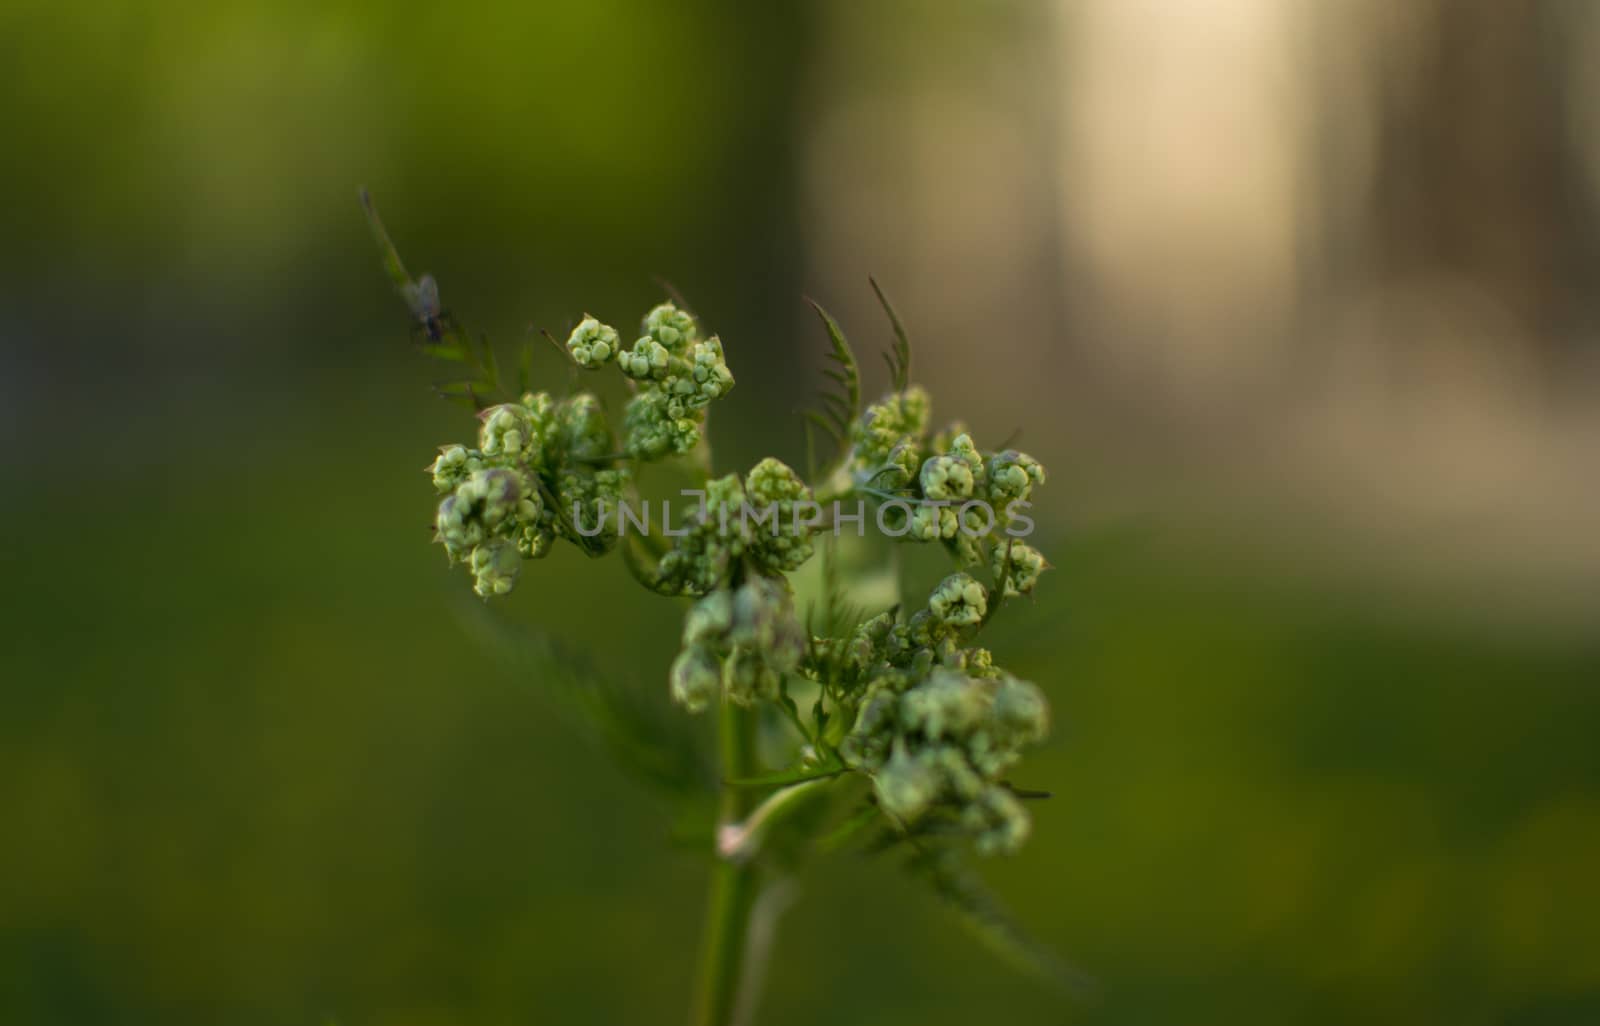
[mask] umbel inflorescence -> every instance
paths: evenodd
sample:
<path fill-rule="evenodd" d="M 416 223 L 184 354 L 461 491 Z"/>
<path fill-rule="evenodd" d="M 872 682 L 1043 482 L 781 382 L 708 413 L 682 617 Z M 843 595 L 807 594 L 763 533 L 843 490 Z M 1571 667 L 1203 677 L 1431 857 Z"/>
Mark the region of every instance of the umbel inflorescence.
<path fill-rule="evenodd" d="M 910 381 L 910 347 L 897 316 L 878 292 L 894 330 L 888 394 L 862 408 L 858 364 L 838 325 L 818 308 L 832 348 L 832 390 L 813 422 L 836 441 L 837 453 L 822 470 L 806 474 L 770 457 L 738 473 L 713 474 L 707 431 L 709 410 L 736 385 L 722 342 L 678 302 L 657 304 L 629 333 L 586 314 L 559 344 L 575 371 L 625 397 L 607 406 L 596 389 L 534 390 L 526 379 L 511 399 L 490 401 L 504 387 L 491 350 L 475 346 L 442 310 L 431 278 L 410 279 L 373 214 L 390 273 L 410 305 L 425 351 L 467 367 L 469 376 L 442 389 L 478 410 L 476 439 L 442 447 L 428 469 L 437 497 L 434 532 L 450 562 L 463 566 L 484 599 L 510 593 L 527 567 L 563 541 L 594 557 L 619 549 L 635 579 L 656 593 L 685 598 L 680 652 L 661 672 L 673 700 L 692 714 L 717 707 L 751 710 L 794 731 L 785 768 L 725 786 L 766 788 L 768 797 L 737 824 L 725 824 L 717 848 L 724 858 L 745 859 L 759 848 L 764 828 L 801 794 L 863 780 L 859 806 L 836 837 L 871 827 L 918 847 L 966 844 L 985 854 L 1015 852 L 1031 831 L 1026 797 L 1009 779 L 1024 751 L 1048 732 L 1048 707 L 1040 688 L 1005 671 L 977 638 L 1009 600 L 1032 593 L 1048 563 L 1025 539 L 1034 525 L 1026 512 L 1046 473 L 1036 459 L 1012 449 L 985 450 L 959 422 L 935 427 L 931 397 Z M 837 559 L 843 522 L 858 536 L 865 520 L 887 554 L 898 544 L 941 550 L 950 572 L 928 591 L 874 608 L 853 605 Z M 653 463 L 668 464 L 692 479 L 688 508 L 652 524 L 635 474 Z"/>
<path fill-rule="evenodd" d="M 930 434 L 931 400 L 921 388 L 908 385 L 872 404 L 851 422 L 832 503 L 859 492 L 884 507 L 886 530 L 909 543 L 943 543 L 959 566 L 911 610 L 881 610 L 834 637 L 806 630 L 787 577 L 814 557 L 823 508 L 799 473 L 775 458 L 704 483 L 704 502 L 692 510 L 651 565 L 633 564 L 642 581 L 656 591 L 698 597 L 685 616 L 682 650 L 668 672 L 672 697 L 692 712 L 724 700 L 746 706 L 784 701 L 786 681 L 813 684 L 823 721 L 802 726 L 810 762 L 829 762 L 870 776 L 882 812 L 903 827 L 937 812 L 974 838 L 979 852 L 1013 852 L 1029 834 L 1029 812 L 1004 781 L 1025 747 L 1046 735 L 1047 705 L 1037 686 L 1006 673 L 973 638 L 1005 596 L 1031 593 L 1045 564 L 1040 552 L 1005 532 L 1045 475 L 1037 461 L 1016 451 L 983 452 L 959 424 Z M 694 318 L 669 301 L 645 314 L 637 340 L 625 347 L 617 330 L 588 316 L 573 329 L 564 346 L 577 366 L 595 372 L 614 364 L 633 387 L 615 434 L 597 397 L 584 391 L 558 398 L 541 391 L 482 409 L 476 444 L 444 446 L 429 469 L 439 500 L 435 531 L 450 560 L 466 565 L 481 597 L 510 592 L 527 560 L 542 558 L 561 539 L 595 555 L 616 547 L 637 463 L 688 455 L 702 444 L 708 407 L 735 384 L 717 336 L 705 336 Z"/>

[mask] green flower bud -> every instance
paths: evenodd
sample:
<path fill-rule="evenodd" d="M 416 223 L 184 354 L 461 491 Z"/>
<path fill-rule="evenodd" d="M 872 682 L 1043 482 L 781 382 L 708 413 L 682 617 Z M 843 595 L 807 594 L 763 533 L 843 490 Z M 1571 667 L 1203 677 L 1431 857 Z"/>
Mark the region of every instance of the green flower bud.
<path fill-rule="evenodd" d="M 1045 469 L 1030 456 L 1010 449 L 991 456 L 988 465 L 988 497 L 997 508 L 1001 508 L 1013 501 L 1026 500 L 1035 486 L 1045 483 Z"/>
<path fill-rule="evenodd" d="M 437 536 L 453 558 L 458 558 L 496 533 L 513 528 L 518 520 L 535 520 L 538 515 L 537 496 L 526 495 L 516 474 L 505 469 L 476 471 L 459 485 L 454 493 L 441 502 L 435 522 Z"/>
<path fill-rule="evenodd" d="M 526 559 L 537 559 L 547 555 L 555 540 L 556 532 L 551 518 L 543 517 L 538 524 L 526 524 L 519 529 L 513 539 L 520 555 Z"/>
<path fill-rule="evenodd" d="M 897 714 L 898 698 L 893 691 L 881 686 L 872 686 L 868 691 L 858 710 L 854 725 L 840 744 L 840 753 L 848 765 L 859 769 L 875 770 L 882 766 L 887 757 Z"/>
<path fill-rule="evenodd" d="M 987 595 L 982 585 L 968 574 L 956 573 L 945 578 L 936 588 L 930 597 L 928 608 L 936 620 L 942 624 L 954 627 L 962 627 L 974 625 L 980 622 L 987 611 Z"/>
<path fill-rule="evenodd" d="M 947 453 L 931 457 L 922 464 L 919 480 L 926 498 L 939 500 L 964 500 L 972 497 L 985 478 L 985 473 L 982 459 L 968 434 L 960 434 L 953 440 Z"/>
<path fill-rule="evenodd" d="M 556 402 L 545 392 L 530 393 L 521 396 L 520 403 L 529 414 L 531 420 L 540 434 L 548 436 L 556 422 Z"/>
<path fill-rule="evenodd" d="M 1041 690 L 1033 683 L 1004 674 L 994 694 L 992 716 L 998 733 L 1013 747 L 1035 743 L 1043 739 L 1049 731 L 1048 704 Z"/>
<path fill-rule="evenodd" d="M 753 522 L 746 525 L 751 528 L 751 543 L 760 562 L 772 569 L 789 573 L 800 568 L 815 552 L 811 539 L 812 529 L 809 525 L 797 525 L 797 506 L 812 502 L 812 493 L 796 472 L 780 461 L 769 457 L 756 464 L 746 476 L 744 488 L 745 498 L 754 517 L 773 517 L 770 526 L 765 519 L 758 528 Z"/>
<path fill-rule="evenodd" d="M 962 736 L 984 721 L 990 711 L 991 698 L 983 684 L 956 670 L 940 667 L 932 672 L 927 679 L 901 696 L 899 715 L 900 723 L 908 730 L 920 732 L 930 740 L 936 741 L 948 736 Z"/>
<path fill-rule="evenodd" d="M 971 496 L 974 485 L 974 479 L 970 469 L 961 459 L 951 456 L 935 456 L 926 460 L 921 468 L 920 480 L 924 494 L 930 499 L 941 500 L 964 500 Z"/>
<path fill-rule="evenodd" d="M 751 503 L 758 506 L 774 503 L 811 498 L 811 492 L 795 471 L 781 461 L 769 456 L 757 463 L 745 477 L 744 488 Z"/>
<path fill-rule="evenodd" d="M 519 404 L 508 403 L 486 409 L 481 413 L 480 448 L 484 456 L 522 463 L 531 462 L 543 440 L 536 431 L 529 411 Z"/>
<path fill-rule="evenodd" d="M 1024 543 L 1012 540 L 996 542 L 991 554 L 990 566 L 996 581 L 1006 581 L 1005 595 L 1009 597 L 1021 594 L 1031 594 L 1041 573 L 1050 567 L 1041 553 L 1033 547 Z"/>
<path fill-rule="evenodd" d="M 525 449 L 525 460 L 533 470 L 544 470 L 551 461 L 558 430 L 558 405 L 546 392 L 524 394 L 520 404 L 527 413 L 534 443 Z"/>
<path fill-rule="evenodd" d="M 958 513 L 961 529 L 951 538 L 947 540 L 947 547 L 962 567 L 975 567 L 983 565 L 985 561 L 984 547 L 979 536 L 975 536 L 986 527 L 981 514 L 974 511 L 964 516 Z"/>
<path fill-rule="evenodd" d="M 904 626 L 904 635 L 906 647 L 914 652 L 912 667 L 917 670 L 919 678 L 932 666 L 931 646 L 950 629 L 935 617 L 929 609 L 923 609 L 913 614 Z"/>
<path fill-rule="evenodd" d="M 954 538 L 959 532 L 960 522 L 956 508 L 948 506 L 937 506 L 930 503 L 919 503 L 914 506 L 907 527 L 906 537 L 919 541 L 931 541 Z"/>
<path fill-rule="evenodd" d="M 672 665 L 670 672 L 670 685 L 672 698 L 692 713 L 703 711 L 709 704 L 717 699 L 721 690 L 722 668 L 715 656 L 703 646 L 691 645 L 679 653 Z"/>
<path fill-rule="evenodd" d="M 987 482 L 987 473 L 983 456 L 968 433 L 963 431 L 952 440 L 946 454 L 965 463 L 975 482 L 975 491 L 981 491 Z"/>
<path fill-rule="evenodd" d="M 598 369 L 616 357 L 621 350 L 618 332 L 613 328 L 600 322 L 591 316 L 586 316 L 573 330 L 566 344 L 569 352 L 578 365 L 587 369 Z"/>
<path fill-rule="evenodd" d="M 987 648 L 976 647 L 963 651 L 962 668 L 971 676 L 979 678 L 993 678 L 997 673 L 992 654 Z"/>
<path fill-rule="evenodd" d="M 688 377 L 692 382 L 692 403 L 703 405 L 726 394 L 732 389 L 735 383 L 731 370 L 727 367 L 721 342 L 714 336 L 707 340 L 694 344 L 691 349 Z"/>
<path fill-rule="evenodd" d="M 671 353 L 668 348 L 649 336 L 645 336 L 636 341 L 631 351 L 622 354 L 619 358 L 619 366 L 625 375 L 636 380 L 645 381 L 662 379 L 666 376 L 671 360 Z"/>
<path fill-rule="evenodd" d="M 673 354 L 681 354 L 699 339 L 699 329 L 692 317 L 668 301 L 655 307 L 645 316 L 642 327 L 644 335 L 653 339 Z"/>
<path fill-rule="evenodd" d="M 728 474 L 706 482 L 706 504 L 713 521 L 717 520 L 721 509 L 727 509 L 731 518 L 736 516 L 745 499 L 742 481 L 736 474 Z"/>
<path fill-rule="evenodd" d="M 441 494 L 453 492 L 469 475 L 483 467 L 483 462 L 480 454 L 459 445 L 441 447 L 439 455 L 428 469 L 432 473 L 434 486 Z"/>
<path fill-rule="evenodd" d="M 624 412 L 624 449 L 629 455 L 643 459 L 658 459 L 669 454 L 683 454 L 692 450 L 700 441 L 700 429 L 695 420 L 686 416 L 674 417 L 668 412 L 669 399 L 658 391 L 644 391 L 631 398 Z"/>
<path fill-rule="evenodd" d="M 727 636 L 730 643 L 760 656 L 763 662 L 776 673 L 793 671 L 804 654 L 806 640 L 803 628 L 795 612 L 792 595 L 782 579 L 754 576 L 747 580 L 733 596 L 731 624 Z"/>
<path fill-rule="evenodd" d="M 857 470 L 873 470 L 888 462 L 897 447 L 907 446 L 914 450 L 920 447 L 920 441 L 925 434 L 931 406 L 927 393 L 917 385 L 903 392 L 890 395 L 868 407 L 852 427 L 852 442 Z M 914 463 L 908 470 L 916 469 Z"/>
<path fill-rule="evenodd" d="M 874 774 L 873 783 L 880 806 L 902 824 L 913 824 L 939 797 L 941 786 L 940 775 L 932 760 L 921 756 L 911 756 L 903 745 L 896 745 L 887 763 Z"/>
<path fill-rule="evenodd" d="M 607 551 L 618 539 L 617 512 L 628 487 L 630 475 L 626 468 L 595 470 L 583 465 L 575 465 L 563 470 L 557 479 L 556 500 L 559 504 L 560 532 L 571 541 L 592 554 Z"/>
<path fill-rule="evenodd" d="M 556 408 L 556 424 L 567 461 L 597 461 L 612 456 L 614 449 L 611 433 L 598 399 L 587 393 L 581 393 L 563 400 Z"/>
<path fill-rule="evenodd" d="M 889 636 L 894 626 L 894 620 L 890 613 L 883 613 L 859 625 L 852 634 L 846 652 L 850 665 L 857 670 L 865 670 L 883 654 L 887 654 Z"/>
<path fill-rule="evenodd" d="M 733 595 L 725 590 L 719 590 L 707 595 L 692 606 L 685 618 L 682 640 L 685 645 L 722 645 L 733 622 Z"/>
<path fill-rule="evenodd" d="M 474 590 L 481 598 L 508 594 L 513 588 L 521 568 L 521 558 L 514 544 L 507 539 L 497 538 L 473 549 L 470 558 L 470 568 L 474 575 Z"/>

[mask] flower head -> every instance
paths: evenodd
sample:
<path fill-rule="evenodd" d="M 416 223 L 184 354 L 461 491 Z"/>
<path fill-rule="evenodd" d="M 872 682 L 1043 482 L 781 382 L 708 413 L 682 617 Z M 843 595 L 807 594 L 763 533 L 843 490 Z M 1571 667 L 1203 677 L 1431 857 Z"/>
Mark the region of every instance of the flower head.
<path fill-rule="evenodd" d="M 928 608 L 937 622 L 945 626 L 962 627 L 975 625 L 982 620 L 987 610 L 987 592 L 977 580 L 965 573 L 956 573 L 945 578 L 935 589 L 929 599 Z"/>
<path fill-rule="evenodd" d="M 618 331 L 590 316 L 586 316 L 572 331 L 566 343 L 568 351 L 579 366 L 592 370 L 598 369 L 615 358 L 621 349 Z"/>
<path fill-rule="evenodd" d="M 653 339 L 675 354 L 681 353 L 700 338 L 699 329 L 692 316 L 669 301 L 652 308 L 643 319 L 643 334 Z"/>

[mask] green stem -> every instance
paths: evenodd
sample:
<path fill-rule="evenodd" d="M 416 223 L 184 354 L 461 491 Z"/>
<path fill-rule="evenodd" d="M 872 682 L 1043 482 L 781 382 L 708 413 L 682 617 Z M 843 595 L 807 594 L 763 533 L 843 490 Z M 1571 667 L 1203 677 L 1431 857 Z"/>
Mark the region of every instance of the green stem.
<path fill-rule="evenodd" d="M 751 913 L 758 889 L 757 869 L 752 861 L 723 857 L 719 848 L 712 878 L 695 1003 L 691 1023 L 695 1026 L 730 1026 L 739 1000 L 739 987 L 746 974 L 744 965 Z M 729 780 L 748 778 L 754 774 L 754 715 L 724 700 L 720 710 L 719 743 L 722 778 Z M 754 796 L 748 790 L 724 786 L 717 830 L 739 824 L 754 805 Z"/>

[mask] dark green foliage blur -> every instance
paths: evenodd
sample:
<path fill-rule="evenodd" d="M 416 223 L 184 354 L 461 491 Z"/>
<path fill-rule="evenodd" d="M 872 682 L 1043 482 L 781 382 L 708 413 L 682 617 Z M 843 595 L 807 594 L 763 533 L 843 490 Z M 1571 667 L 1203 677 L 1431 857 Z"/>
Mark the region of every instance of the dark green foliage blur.
<path fill-rule="evenodd" d="M 570 728 L 535 676 L 516 673 L 480 646 L 468 586 L 429 542 L 432 499 L 422 467 L 436 443 L 471 434 L 465 413 L 427 394 L 433 368 L 414 354 L 355 200 L 370 185 L 413 270 L 437 274 L 447 307 L 507 344 L 535 324 L 562 333 L 587 310 L 619 321 L 661 296 L 652 274 L 668 277 L 721 331 L 740 383 L 711 429 L 723 468 L 802 451 L 796 409 L 812 399 L 823 341 L 804 309 L 793 129 L 816 26 L 806 3 L 514 3 L 471 12 L 454 5 L 23 3 L 0 9 L 0 187 L 0 434 L 9 455 L 0 468 L 0 1021 L 19 1024 L 433 1026 L 514 1023 L 676 1023 L 684 1017 L 706 873 L 704 854 L 676 843 L 661 809 Z M 1021 919 L 1097 983 L 1088 997 L 1067 1000 L 992 959 L 886 862 L 832 861 L 809 876 L 779 938 L 761 1023 L 1579 1023 L 1600 1017 L 1599 639 L 1592 634 L 1490 626 L 1399 599 L 1377 602 L 1241 565 L 1227 547 L 1191 542 L 1157 511 L 1126 528 L 1082 530 L 1070 515 L 1084 475 L 1044 444 L 1053 471 L 1041 544 L 1058 567 L 997 639 L 1011 668 L 1046 687 L 1059 727 L 1019 783 L 1054 791 L 1023 854 L 982 868 Z M 562 551 L 529 571 L 498 614 L 547 630 L 663 705 L 680 611 L 642 592 L 618 565 Z"/>

